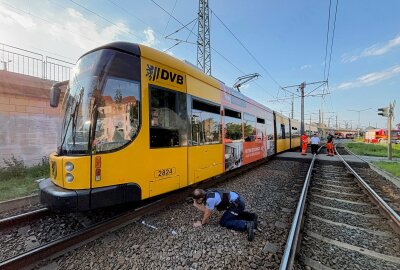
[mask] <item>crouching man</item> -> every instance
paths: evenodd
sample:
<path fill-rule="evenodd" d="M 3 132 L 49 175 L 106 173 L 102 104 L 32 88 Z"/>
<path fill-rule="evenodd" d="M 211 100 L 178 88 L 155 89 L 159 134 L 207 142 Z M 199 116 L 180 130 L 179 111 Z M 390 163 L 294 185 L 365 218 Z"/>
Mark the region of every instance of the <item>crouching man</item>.
<path fill-rule="evenodd" d="M 257 227 L 257 216 L 256 214 L 244 211 L 245 205 L 243 198 L 236 193 L 217 190 L 206 191 L 202 189 L 195 189 L 193 192 L 194 206 L 203 213 L 203 219 L 194 223 L 195 228 L 206 224 L 215 209 L 219 211 L 225 211 L 219 222 L 220 226 L 239 231 L 247 231 L 248 239 L 249 241 L 253 241 L 254 237 L 254 231 Z"/>

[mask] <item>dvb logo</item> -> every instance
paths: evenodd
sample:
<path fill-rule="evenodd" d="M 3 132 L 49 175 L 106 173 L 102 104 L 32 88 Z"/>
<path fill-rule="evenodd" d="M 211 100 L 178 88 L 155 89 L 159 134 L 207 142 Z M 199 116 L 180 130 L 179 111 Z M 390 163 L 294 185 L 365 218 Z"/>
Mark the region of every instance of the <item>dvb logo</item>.
<path fill-rule="evenodd" d="M 149 81 L 154 81 L 159 79 L 168 81 L 182 85 L 183 83 L 183 76 L 167 70 L 151 65 L 147 64 L 146 72 L 146 76 L 149 77 Z"/>

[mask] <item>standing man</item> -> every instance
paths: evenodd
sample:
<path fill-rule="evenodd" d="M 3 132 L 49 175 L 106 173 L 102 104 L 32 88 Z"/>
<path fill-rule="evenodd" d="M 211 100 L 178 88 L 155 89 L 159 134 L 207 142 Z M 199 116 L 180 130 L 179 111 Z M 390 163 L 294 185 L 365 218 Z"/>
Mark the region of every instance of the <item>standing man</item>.
<path fill-rule="evenodd" d="M 206 191 L 202 189 L 195 189 L 193 192 L 194 206 L 203 213 L 203 219 L 194 223 L 194 227 L 200 227 L 206 224 L 215 209 L 219 211 L 225 211 L 219 222 L 220 226 L 239 231 L 247 231 L 248 237 L 248 241 L 253 241 L 254 237 L 254 231 L 257 227 L 257 220 L 258 218 L 256 214 L 244 211 L 245 205 L 243 198 L 234 192 L 227 192 L 218 190 Z"/>
<path fill-rule="evenodd" d="M 327 149 L 328 154 L 326 155 L 330 156 L 334 156 L 333 143 L 333 138 L 334 138 L 332 134 L 330 133 L 329 132 L 327 139 L 326 147 Z"/>
<path fill-rule="evenodd" d="M 301 154 L 304 155 L 306 155 L 307 148 L 308 142 L 308 135 L 307 137 L 306 133 L 302 133 L 304 134 L 301 136 L 302 147 L 302 151 Z"/>
<path fill-rule="evenodd" d="M 320 140 L 317 133 L 314 133 L 314 135 L 311 139 L 311 150 L 312 154 L 314 154 L 318 155 L 318 149 L 320 141 Z"/>

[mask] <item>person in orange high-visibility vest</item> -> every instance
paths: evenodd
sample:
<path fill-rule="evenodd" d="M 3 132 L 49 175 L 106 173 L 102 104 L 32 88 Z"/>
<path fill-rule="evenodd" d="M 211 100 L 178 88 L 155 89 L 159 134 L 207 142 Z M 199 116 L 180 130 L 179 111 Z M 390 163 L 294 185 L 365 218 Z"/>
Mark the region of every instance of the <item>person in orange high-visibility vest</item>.
<path fill-rule="evenodd" d="M 303 133 L 302 137 L 301 135 L 302 150 L 301 154 L 304 155 L 306 155 L 307 148 L 308 142 L 308 135 L 307 137 L 306 133 Z"/>
<path fill-rule="evenodd" d="M 333 135 L 329 133 L 328 137 L 327 138 L 326 148 L 328 153 L 327 155 L 330 156 L 334 156 L 333 141 Z"/>

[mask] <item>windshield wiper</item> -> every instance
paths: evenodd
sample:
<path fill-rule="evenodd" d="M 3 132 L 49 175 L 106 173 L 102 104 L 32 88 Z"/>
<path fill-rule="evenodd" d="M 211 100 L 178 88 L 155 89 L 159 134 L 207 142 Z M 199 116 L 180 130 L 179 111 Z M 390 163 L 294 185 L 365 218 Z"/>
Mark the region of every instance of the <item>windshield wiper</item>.
<path fill-rule="evenodd" d="M 61 152 L 67 135 L 69 126 L 71 122 L 71 120 L 73 120 L 72 129 L 73 143 L 75 146 L 75 134 L 77 117 L 79 109 L 79 108 L 83 94 L 83 87 L 82 87 L 78 98 L 75 103 L 74 109 L 73 110 L 70 115 L 68 123 L 65 127 L 65 124 L 63 130 L 65 130 L 64 136 L 61 143 L 60 148 L 60 150 Z"/>
<path fill-rule="evenodd" d="M 84 89 L 85 88 L 81 87 L 78 99 L 76 103 L 76 105 L 72 114 L 71 113 L 72 121 L 72 138 L 73 144 L 75 147 L 76 131 L 76 126 L 79 113 L 80 103 L 81 105 L 82 98 L 84 91 Z"/>

